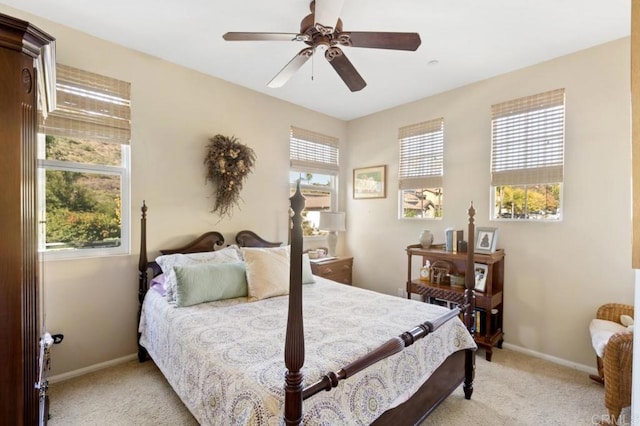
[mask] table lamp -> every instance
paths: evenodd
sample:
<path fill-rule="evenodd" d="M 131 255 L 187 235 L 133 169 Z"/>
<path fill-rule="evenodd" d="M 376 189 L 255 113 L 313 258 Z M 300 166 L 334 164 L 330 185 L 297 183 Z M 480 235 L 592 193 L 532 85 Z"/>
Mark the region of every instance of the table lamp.
<path fill-rule="evenodd" d="M 325 230 L 329 232 L 327 240 L 328 244 L 328 256 L 336 256 L 335 252 L 337 241 L 337 231 L 345 231 L 345 212 L 334 212 L 320 211 L 319 230 Z"/>

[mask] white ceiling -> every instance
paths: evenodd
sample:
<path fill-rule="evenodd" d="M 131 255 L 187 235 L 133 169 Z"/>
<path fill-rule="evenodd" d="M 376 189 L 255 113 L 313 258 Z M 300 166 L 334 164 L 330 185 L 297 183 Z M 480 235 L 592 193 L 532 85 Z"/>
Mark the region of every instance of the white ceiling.
<path fill-rule="evenodd" d="M 344 47 L 344 52 L 368 84 L 361 92 L 351 93 L 322 55 L 313 56 L 283 88 L 271 89 L 266 85 L 305 45 L 301 42 L 223 41 L 222 35 L 229 31 L 298 33 L 302 18 L 309 13 L 309 0 L 109 0 L 105 1 L 51 0 L 0 0 L 0 2 L 93 35 L 340 119 L 349 120 L 455 88 L 470 83 L 630 35 L 630 0 L 345 0 L 341 15 L 344 31 L 373 31 L 418 32 L 423 42 L 416 52 Z"/>

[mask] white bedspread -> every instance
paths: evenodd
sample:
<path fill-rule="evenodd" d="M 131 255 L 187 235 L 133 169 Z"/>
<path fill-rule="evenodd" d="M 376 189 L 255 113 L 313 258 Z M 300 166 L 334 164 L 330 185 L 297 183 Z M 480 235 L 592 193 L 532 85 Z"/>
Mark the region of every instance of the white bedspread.
<path fill-rule="evenodd" d="M 204 425 L 283 425 L 284 393 L 284 347 L 288 300 L 285 296 L 249 303 L 243 298 L 207 303 L 189 307 L 176 308 L 151 289 L 144 300 L 140 326 L 141 342 L 174 389 L 199 422 Z M 336 371 L 393 337 L 443 313 L 445 308 L 356 288 L 316 277 L 316 284 L 303 285 L 303 304 L 306 360 L 303 369 L 306 387 L 330 371 Z M 310 425 L 369 424 L 387 409 L 401 402 L 417 390 L 427 377 L 454 351 L 475 347 L 474 341 L 458 318 L 454 318 L 428 337 L 346 380 L 329 392 L 321 392 L 303 402 L 304 423 Z"/>

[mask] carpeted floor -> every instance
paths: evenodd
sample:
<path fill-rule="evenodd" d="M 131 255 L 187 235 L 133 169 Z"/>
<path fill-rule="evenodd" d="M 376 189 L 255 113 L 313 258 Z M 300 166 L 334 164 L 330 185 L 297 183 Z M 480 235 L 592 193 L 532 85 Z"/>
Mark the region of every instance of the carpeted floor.
<path fill-rule="evenodd" d="M 474 391 L 471 400 L 465 400 L 462 388 L 458 389 L 438 407 L 422 425 L 472 425 L 481 426 L 508 425 L 538 426 L 543 425 L 565 425 L 570 426 L 598 424 L 602 420 L 608 420 L 607 411 L 604 405 L 604 386 L 594 383 L 585 373 L 507 349 L 494 349 L 492 362 L 487 362 L 481 350 L 476 360 L 476 375 L 474 383 Z"/>
<path fill-rule="evenodd" d="M 423 422 L 422 426 L 441 425 L 488 425 L 536 425 L 593 425 L 606 418 L 603 396 L 603 387 L 591 381 L 588 374 L 519 353 L 505 348 L 501 350 L 494 349 L 492 363 L 484 360 L 484 351 L 479 351 L 476 363 L 476 376 L 472 400 L 465 400 L 461 386 Z M 50 426 L 93 425 L 125 426 L 158 425 L 198 425 L 195 420 L 169 386 L 162 375 L 152 362 L 139 363 L 135 360 L 63 382 L 55 383 L 50 386 Z"/>

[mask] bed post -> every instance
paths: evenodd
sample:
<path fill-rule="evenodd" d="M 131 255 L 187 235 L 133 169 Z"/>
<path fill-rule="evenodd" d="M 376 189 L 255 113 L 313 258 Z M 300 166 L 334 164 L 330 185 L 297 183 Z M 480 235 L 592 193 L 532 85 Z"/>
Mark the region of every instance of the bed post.
<path fill-rule="evenodd" d="M 142 304 L 148 287 L 147 257 L 146 240 L 146 217 L 147 207 L 144 200 L 141 209 L 141 236 L 138 269 L 139 288 L 138 293 L 139 305 L 137 317 L 137 322 L 139 326 L 140 321 Z M 147 352 L 145 348 L 140 345 L 140 333 L 138 330 L 137 334 L 138 356 L 139 362 L 144 362 L 147 357 Z"/>
<path fill-rule="evenodd" d="M 293 211 L 292 222 L 290 232 L 290 282 L 288 315 L 285 345 L 285 363 L 287 370 L 285 376 L 285 400 L 284 417 L 287 425 L 299 425 L 302 421 L 303 381 L 303 375 L 301 371 L 304 361 L 305 353 L 302 308 L 302 249 L 303 243 L 301 211 L 304 209 L 305 199 L 300 190 L 300 182 L 298 181 L 296 192 L 290 199 L 290 204 Z"/>
<path fill-rule="evenodd" d="M 475 210 L 472 202 L 468 210 L 469 221 L 468 226 L 467 265 L 466 265 L 464 303 L 466 307 L 464 314 L 464 322 L 466 327 L 473 336 L 475 321 L 474 317 L 475 303 L 475 265 L 474 267 L 475 229 L 474 222 Z M 465 377 L 463 389 L 466 399 L 470 399 L 473 392 L 473 383 L 475 371 L 475 351 L 470 350 L 466 350 L 465 359 Z"/>

